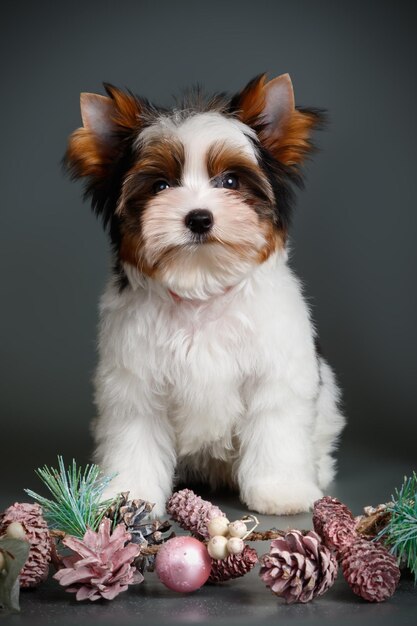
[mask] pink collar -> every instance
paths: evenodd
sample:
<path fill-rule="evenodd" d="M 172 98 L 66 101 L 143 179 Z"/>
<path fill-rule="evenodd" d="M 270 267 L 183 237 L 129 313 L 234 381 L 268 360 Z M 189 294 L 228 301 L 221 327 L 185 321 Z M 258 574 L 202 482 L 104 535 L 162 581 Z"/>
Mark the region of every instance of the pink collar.
<path fill-rule="evenodd" d="M 181 296 L 170 289 L 168 289 L 168 292 L 171 296 L 174 301 L 178 303 L 181 302 L 185 301 L 192 302 L 200 302 L 200 300 L 191 300 L 181 297 Z M 223 295 L 229 292 L 232 288 L 232 286 L 226 288 L 225 289 L 222 294 L 217 294 L 219 295 Z M 219 296 L 214 296 L 217 297 Z"/>
<path fill-rule="evenodd" d="M 184 299 L 183 298 L 174 292 L 170 289 L 168 289 L 169 294 L 170 294 L 174 301 L 179 302 L 180 302 Z"/>

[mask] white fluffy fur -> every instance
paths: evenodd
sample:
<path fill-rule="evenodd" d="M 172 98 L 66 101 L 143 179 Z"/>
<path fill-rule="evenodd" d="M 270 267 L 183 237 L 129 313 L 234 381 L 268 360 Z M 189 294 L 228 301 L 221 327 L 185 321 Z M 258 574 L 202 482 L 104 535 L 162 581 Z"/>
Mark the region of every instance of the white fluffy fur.
<path fill-rule="evenodd" d="M 337 408 L 338 391 L 329 368 L 315 353 L 312 327 L 299 284 L 281 256 L 274 256 L 228 293 L 202 302 L 176 301 L 151 279 L 139 280 L 137 288 L 120 294 L 116 285 L 110 284 L 103 298 L 101 307 L 100 360 L 96 381 L 100 417 L 96 428 L 97 458 L 106 472 L 118 471 L 112 490 L 130 490 L 131 494 L 156 502 L 156 514 L 161 514 L 172 487 L 177 460 L 184 461 L 197 472 L 206 470 L 202 457 L 225 461 L 237 482 L 243 500 L 249 508 L 264 513 L 292 513 L 308 509 L 333 477 L 333 461 L 330 454 L 344 421 Z"/>
<path fill-rule="evenodd" d="M 96 458 L 106 473 L 118 472 L 110 487 L 112 492 L 129 490 L 132 497 L 144 498 L 156 503 L 154 514 L 160 515 L 171 492 L 176 471 L 184 477 L 195 475 L 216 484 L 225 480 L 237 484 L 242 499 L 249 508 L 262 513 L 281 514 L 308 510 L 334 475 L 334 462 L 330 455 L 345 421 L 337 408 L 339 393 L 329 366 L 317 356 L 314 345 L 314 331 L 298 280 L 288 267 L 286 251 L 278 251 L 260 266 L 250 256 L 240 259 L 226 243 L 196 245 L 176 256 L 171 265 L 157 281 L 143 276 L 129 264 L 125 268 L 131 287 L 121 292 L 112 280 L 101 302 L 100 358 L 96 379 L 96 400 L 100 416 L 95 424 Z M 145 131 L 138 141 L 148 141 L 155 134 L 176 134 L 186 147 L 186 166 L 181 187 L 158 194 L 144 223 L 145 246 L 149 261 L 159 248 L 183 242 L 187 235 L 183 217 L 188 209 L 205 207 L 211 210 L 224 239 L 253 246 L 254 255 L 265 243 L 260 227 L 255 238 L 253 225 L 244 226 L 256 217 L 251 208 L 246 215 L 224 205 L 222 190 L 211 188 L 203 165 L 208 146 L 222 138 L 256 159 L 255 151 L 238 123 L 212 113 L 198 115 L 178 124 L 166 117 Z M 181 300 L 171 297 L 168 288 L 183 296 Z M 164 214 L 168 228 L 160 230 Z"/>

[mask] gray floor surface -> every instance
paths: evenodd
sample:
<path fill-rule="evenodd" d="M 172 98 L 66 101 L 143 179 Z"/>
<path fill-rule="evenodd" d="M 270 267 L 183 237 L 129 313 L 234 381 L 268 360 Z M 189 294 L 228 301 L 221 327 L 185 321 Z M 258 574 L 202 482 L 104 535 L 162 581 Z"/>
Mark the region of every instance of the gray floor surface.
<path fill-rule="evenodd" d="M 131 588 L 111 602 L 78 603 L 51 579 L 38 589 L 21 592 L 21 614 L 3 616 L 3 623 L 19 626 L 58 624 L 62 626 L 92 625 L 97 626 L 147 624 L 250 625 L 284 624 L 313 626 L 317 625 L 344 624 L 417 625 L 417 591 L 411 577 L 403 577 L 396 593 L 389 601 L 378 604 L 367 603 L 354 595 L 340 574 L 334 586 L 321 598 L 304 605 L 286 606 L 266 588 L 258 576 L 258 566 L 248 576 L 219 585 L 206 586 L 194 593 L 187 595 L 177 594 L 164 587 L 153 574 L 147 574 L 145 583 Z M 358 515 L 364 505 L 387 501 L 396 486 L 400 485 L 403 477 L 417 467 L 416 459 L 403 458 L 358 448 L 344 446 L 340 458 L 338 479 L 327 492 L 344 501 Z M 276 528 L 311 528 L 311 514 L 305 514 L 289 517 L 259 516 L 261 529 Z M 200 492 L 222 508 L 230 519 L 236 519 L 247 513 L 235 495 L 227 493 L 212 494 Z M 21 489 L 9 482 L 0 497 L 1 508 L 16 500 L 22 500 Z M 252 543 L 260 555 L 268 551 L 268 542 Z"/>

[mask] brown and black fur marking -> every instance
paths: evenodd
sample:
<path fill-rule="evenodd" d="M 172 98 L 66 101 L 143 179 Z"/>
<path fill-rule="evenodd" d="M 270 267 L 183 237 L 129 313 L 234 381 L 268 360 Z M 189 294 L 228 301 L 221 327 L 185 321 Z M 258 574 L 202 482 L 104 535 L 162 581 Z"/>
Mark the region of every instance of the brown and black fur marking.
<path fill-rule="evenodd" d="M 139 242 L 137 215 L 149 199 L 154 179 L 166 174 L 168 181 L 178 182 L 183 157 L 178 146 L 163 144 L 138 149 L 136 144 L 139 133 L 161 115 L 171 114 L 177 122 L 197 113 L 213 111 L 239 119 L 256 131 L 257 138 L 254 142 L 258 154 L 259 170 L 242 161 L 233 165 L 232 156 L 224 151 L 221 157 L 209 156 L 208 167 L 213 176 L 229 162 L 231 167 L 243 180 L 242 193 L 265 222 L 269 219 L 273 226 L 267 234 L 268 245 L 263 254 L 266 259 L 279 241 L 284 242 L 288 231 L 294 197 L 293 187 L 301 185 L 300 163 L 315 149 L 309 138 L 312 130 L 323 124 L 323 114 L 320 110 L 295 108 L 278 136 L 270 133 L 263 120 L 262 114 L 265 101 L 266 78 L 264 73 L 254 78 L 242 91 L 231 98 L 225 94 L 217 94 L 208 99 L 199 88 L 190 91 L 183 99 L 178 108 L 171 112 L 152 104 L 147 100 L 105 83 L 106 96 L 112 125 L 111 137 L 102 142 L 88 127 L 80 128 L 71 135 L 63 163 L 72 178 L 86 178 L 85 197 L 90 198 L 94 212 L 102 218 L 104 226 L 108 228 L 115 256 L 115 270 L 120 279 L 121 286 L 126 286 L 127 282 L 122 267 L 122 261 L 136 258 Z"/>

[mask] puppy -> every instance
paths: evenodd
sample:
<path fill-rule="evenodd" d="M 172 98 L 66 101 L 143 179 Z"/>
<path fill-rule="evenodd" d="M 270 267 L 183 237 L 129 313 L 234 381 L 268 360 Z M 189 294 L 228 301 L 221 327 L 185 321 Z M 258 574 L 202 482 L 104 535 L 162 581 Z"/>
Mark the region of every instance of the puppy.
<path fill-rule="evenodd" d="M 146 100 L 105 83 L 107 96 L 81 93 L 82 126 L 70 136 L 65 162 L 73 177 L 87 179 L 86 193 L 110 234 L 115 268 L 101 302 L 98 367 L 95 382 L 98 415 L 95 425 L 96 459 L 105 473 L 117 473 L 111 484 L 112 493 L 123 491 L 156 503 L 154 514 L 161 515 L 176 479 L 202 479 L 215 486 L 224 482 L 237 487 L 242 501 L 252 510 L 267 514 L 290 514 L 308 510 L 334 476 L 332 452 L 345 421 L 338 408 L 339 392 L 331 369 L 316 349 L 315 332 L 300 284 L 287 263 L 287 241 L 294 184 L 300 184 L 300 166 L 313 147 L 309 137 L 322 120 L 318 110 L 295 108 L 292 84 L 288 74 L 269 81 L 261 74 L 232 98 L 223 94 L 207 99 L 196 89 L 172 110 L 157 107 Z"/>

